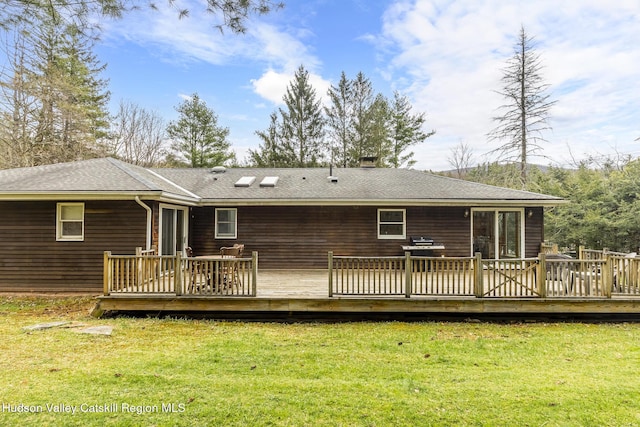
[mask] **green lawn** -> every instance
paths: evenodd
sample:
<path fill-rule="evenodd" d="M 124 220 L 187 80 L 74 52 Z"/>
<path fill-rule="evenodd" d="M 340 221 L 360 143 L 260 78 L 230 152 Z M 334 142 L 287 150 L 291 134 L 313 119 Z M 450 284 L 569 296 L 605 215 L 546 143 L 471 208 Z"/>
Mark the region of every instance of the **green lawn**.
<path fill-rule="evenodd" d="M 4 297 L 0 300 L 0 386 L 0 425 L 104 426 L 426 426 L 430 425 L 537 426 L 619 426 L 640 424 L 640 324 L 529 323 L 525 324 L 459 323 L 382 323 L 294 324 L 230 322 L 141 318 L 94 319 L 88 315 L 93 300 L 77 298 L 56 299 Z M 66 319 L 91 325 L 109 325 L 114 327 L 112 336 L 83 335 L 64 328 L 25 332 L 23 326 Z M 54 412 L 66 404 L 66 412 Z M 28 408 L 39 412 L 16 412 Z"/>

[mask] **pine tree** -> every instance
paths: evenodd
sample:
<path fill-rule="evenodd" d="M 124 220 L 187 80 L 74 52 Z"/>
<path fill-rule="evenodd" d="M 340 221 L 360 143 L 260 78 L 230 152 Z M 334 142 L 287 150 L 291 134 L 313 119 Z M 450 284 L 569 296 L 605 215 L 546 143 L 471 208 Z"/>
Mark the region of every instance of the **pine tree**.
<path fill-rule="evenodd" d="M 11 162 L 5 166 L 28 166 L 74 160 L 101 155 L 96 141 L 105 134 L 108 114 L 106 110 L 109 94 L 106 88 L 107 82 L 99 77 L 104 68 L 92 53 L 93 41 L 69 26 L 59 26 L 51 16 L 39 14 L 40 25 L 28 31 L 16 28 L 13 46 L 7 46 L 9 65 L 6 74 L 2 74 L 2 116 L 11 116 L 11 126 L 4 127 L 1 137 L 4 143 L 4 151 L 10 153 Z"/>
<path fill-rule="evenodd" d="M 371 82 L 361 71 L 352 82 L 353 97 L 352 101 L 353 109 L 353 132 L 351 136 L 351 144 L 348 155 L 349 159 L 348 164 L 351 167 L 357 167 L 362 157 L 375 155 L 375 150 L 371 136 L 373 122 L 371 115 L 371 110 L 374 100 L 374 93 Z"/>
<path fill-rule="evenodd" d="M 390 123 L 391 113 L 388 101 L 382 94 L 377 94 L 369 110 L 370 126 L 368 139 L 369 143 L 367 145 L 370 147 L 367 154 L 376 158 L 376 167 L 388 167 L 387 160 L 390 156 L 391 151 L 390 128 Z"/>
<path fill-rule="evenodd" d="M 249 162 L 256 167 L 288 167 L 290 166 L 283 154 L 281 132 L 282 125 L 279 121 L 279 115 L 274 111 L 270 116 L 270 125 L 266 131 L 256 131 L 256 133 L 263 142 L 260 146 L 258 150 L 249 150 Z"/>
<path fill-rule="evenodd" d="M 230 144 L 226 139 L 229 133 L 229 129 L 218 126 L 218 117 L 195 92 L 191 97 L 175 108 L 180 115 L 179 120 L 170 122 L 167 128 L 167 134 L 172 141 L 172 149 L 179 155 L 186 159 L 190 167 L 196 168 L 211 167 L 224 164 L 235 159 L 235 155 L 230 149 Z"/>
<path fill-rule="evenodd" d="M 424 113 L 412 114 L 412 106 L 407 97 L 395 91 L 390 113 L 389 126 L 391 145 L 390 155 L 387 162 L 393 167 L 398 168 L 405 164 L 410 167 L 416 162 L 412 159 L 414 152 L 407 152 L 408 148 L 423 142 L 435 133 L 433 130 L 427 133 L 423 132 L 423 126 L 425 122 L 425 117 Z"/>
<path fill-rule="evenodd" d="M 330 143 L 330 147 L 331 163 L 346 168 L 349 163 L 349 151 L 353 129 L 353 97 L 352 82 L 348 79 L 343 71 L 337 87 L 332 85 L 328 91 L 330 105 L 325 108 L 326 121 Z"/>
<path fill-rule="evenodd" d="M 317 96 L 315 90 L 309 82 L 309 72 L 301 65 L 295 73 L 292 81 L 289 85 L 283 98 L 286 108 L 280 110 L 282 121 L 282 130 L 281 134 L 283 153 L 291 167 L 312 167 L 320 165 L 324 161 L 326 149 L 323 139 L 324 135 L 324 120 L 320 101 Z"/>
<path fill-rule="evenodd" d="M 489 134 L 490 140 L 507 141 L 496 150 L 504 160 L 517 160 L 520 164 L 520 169 L 522 184 L 526 185 L 527 163 L 529 156 L 542 150 L 541 143 L 545 141 L 542 132 L 550 129 L 547 123 L 550 108 L 556 102 L 550 100 L 550 95 L 546 94 L 549 85 L 544 83 L 541 74 L 542 67 L 539 55 L 535 52 L 532 38 L 527 35 L 526 30 L 522 26 L 514 50 L 514 55 L 509 60 L 503 72 L 502 80 L 504 87 L 499 93 L 506 99 L 506 103 L 499 108 L 504 112 L 499 116 L 493 118 L 497 125 Z"/>

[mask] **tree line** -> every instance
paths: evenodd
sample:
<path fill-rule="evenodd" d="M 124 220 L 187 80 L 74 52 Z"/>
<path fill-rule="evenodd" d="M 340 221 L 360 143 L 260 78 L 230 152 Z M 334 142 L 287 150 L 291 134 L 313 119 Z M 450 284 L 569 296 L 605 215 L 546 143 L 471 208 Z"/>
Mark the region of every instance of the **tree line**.
<path fill-rule="evenodd" d="M 93 39 L 72 25 L 60 25 L 53 16 L 43 13 L 38 29 L 24 30 L 22 22 L 4 43 L 8 63 L 0 75 L 0 168 L 32 166 L 110 155 L 140 166 L 205 167 L 239 164 L 228 138 L 230 130 L 220 125 L 216 114 L 195 92 L 176 107 L 179 119 L 167 123 L 158 113 L 145 109 L 130 101 L 121 101 L 116 114 L 110 115 L 106 109 L 109 99 L 108 82 L 99 76 L 105 67 L 92 53 Z M 319 96 L 309 82 L 309 72 L 300 65 L 282 98 L 285 106 L 272 113 L 269 128 L 255 132 L 262 142 L 258 149 L 250 151 L 243 165 L 265 167 L 312 167 L 333 164 L 340 167 L 356 167 L 361 157 L 377 157 L 377 166 L 386 167 L 410 166 L 415 162 L 410 148 L 434 134 L 422 130 L 425 120 L 425 113 L 414 113 L 407 97 L 395 91 L 392 101 L 374 92 L 371 82 L 361 71 L 352 81 L 342 73 L 340 82 L 328 90 L 328 105 L 323 106 Z"/>
<path fill-rule="evenodd" d="M 413 113 L 408 98 L 396 91 L 392 100 L 374 92 L 371 81 L 360 71 L 354 79 L 348 79 L 343 71 L 337 86 L 332 85 L 327 92 L 329 103 L 324 108 L 315 90 L 309 83 L 309 72 L 301 65 L 296 72 L 283 98 L 284 106 L 271 114 L 271 121 L 267 130 L 256 132 L 262 142 L 257 150 L 250 150 L 250 163 L 262 167 L 314 167 L 329 163 L 341 167 L 356 167 L 362 157 L 374 157 L 378 167 L 391 167 L 412 166 L 415 162 L 410 148 L 424 141 L 435 132 L 424 132 L 423 127 L 426 119 L 424 113 Z"/>
<path fill-rule="evenodd" d="M 555 167 L 543 167 L 528 165 L 527 171 L 528 179 L 525 190 L 562 197 L 567 203 L 551 208 L 545 208 L 544 227 L 546 240 L 558 244 L 562 251 L 575 251 L 581 245 L 596 249 L 607 248 L 614 251 L 627 252 L 638 252 L 640 248 L 640 169 L 640 159 L 622 155 L 608 157 L 604 159 L 591 158 L 577 162 L 569 168 Z M 467 169 L 461 177 L 466 180 L 522 190 L 520 164 L 516 162 L 501 163 L 489 162 Z M 457 172 L 444 174 L 457 176 Z"/>

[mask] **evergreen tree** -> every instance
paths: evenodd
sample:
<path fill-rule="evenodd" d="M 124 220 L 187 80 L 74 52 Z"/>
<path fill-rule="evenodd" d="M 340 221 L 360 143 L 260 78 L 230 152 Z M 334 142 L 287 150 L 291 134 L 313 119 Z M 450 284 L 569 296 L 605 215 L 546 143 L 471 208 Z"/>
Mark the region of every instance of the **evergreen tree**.
<path fill-rule="evenodd" d="M 235 155 L 230 149 L 230 144 L 226 139 L 229 133 L 229 129 L 218 126 L 218 117 L 212 110 L 208 108 L 205 102 L 201 100 L 196 93 L 175 108 L 180 115 L 179 120 L 170 122 L 167 128 L 167 134 L 172 141 L 172 149 L 179 155 L 186 159 L 190 167 L 196 168 L 211 167 L 224 164 L 235 159 Z"/>
<path fill-rule="evenodd" d="M 391 113 L 388 101 L 382 94 L 377 94 L 370 108 L 369 113 L 370 125 L 368 139 L 369 143 L 367 145 L 370 147 L 367 154 L 376 158 L 376 167 L 388 167 L 387 160 L 390 156 L 391 151 L 390 128 L 390 123 Z"/>
<path fill-rule="evenodd" d="M 110 95 L 106 89 L 107 82 L 99 77 L 104 68 L 92 53 L 93 41 L 69 26 L 59 26 L 51 16 L 39 15 L 40 25 L 30 31 L 15 30 L 14 46 L 8 47 L 9 66 L 2 76 L 2 116 L 11 117 L 10 126 L 5 126 L 1 135 L 4 151 L 10 153 L 11 162 L 4 166 L 28 166 L 74 160 L 101 155 L 97 142 L 105 134 L 108 115 L 105 108 Z"/>
<path fill-rule="evenodd" d="M 58 24 L 64 21 L 82 31 L 96 25 L 91 18 L 97 16 L 111 18 L 118 18 L 128 12 L 146 7 L 152 10 L 163 8 L 174 8 L 178 19 L 187 18 L 191 13 L 190 9 L 178 8 L 173 0 L 158 3 L 145 0 L 38 0 L 5 0 L 3 6 L 3 13 L 0 17 L 0 28 L 7 28 L 17 24 L 26 23 L 30 25 L 37 25 L 37 20 L 33 17 L 41 12 L 52 16 Z M 283 3 L 277 3 L 270 0 L 205 0 L 200 6 L 196 13 L 207 13 L 218 17 L 221 23 L 216 26 L 221 30 L 228 29 L 235 33 L 245 33 L 250 15 L 263 15 L 284 7 Z"/>
<path fill-rule="evenodd" d="M 351 145 L 348 154 L 348 165 L 351 167 L 357 167 L 361 158 L 367 156 L 375 156 L 375 150 L 371 136 L 373 123 L 371 109 L 375 99 L 371 81 L 360 71 L 352 82 L 353 98 L 352 102 L 353 108 L 353 131 L 351 137 Z"/>
<path fill-rule="evenodd" d="M 255 131 L 263 142 L 260 146 L 258 150 L 249 150 L 249 162 L 256 167 L 288 167 L 290 166 L 283 154 L 281 132 L 281 124 L 277 113 L 273 112 L 270 116 L 270 125 L 266 131 Z"/>
<path fill-rule="evenodd" d="M 325 157 L 326 148 L 323 140 L 324 134 L 324 120 L 320 101 L 317 96 L 315 90 L 309 82 L 309 72 L 301 65 L 295 73 L 292 81 L 289 85 L 283 98 L 286 107 L 280 110 L 282 121 L 282 130 L 281 134 L 283 154 L 288 163 L 293 167 L 311 167 L 320 165 Z"/>
<path fill-rule="evenodd" d="M 343 71 L 337 87 L 332 85 L 328 91 L 330 105 L 325 108 L 326 121 L 330 143 L 330 149 L 331 163 L 347 168 L 349 161 L 349 151 L 353 129 L 353 97 L 352 82 L 348 79 Z"/>
<path fill-rule="evenodd" d="M 548 130 L 547 119 L 550 107 L 554 104 L 549 95 L 545 93 L 549 86 L 542 80 L 540 56 L 534 50 L 533 39 L 528 36 L 523 26 L 521 28 L 514 54 L 503 73 L 502 81 L 504 85 L 503 89 L 499 93 L 508 101 L 499 108 L 504 112 L 493 120 L 497 122 L 497 127 L 489 133 L 490 140 L 506 141 L 503 145 L 496 149 L 505 160 L 516 160 L 520 162 L 521 182 L 526 185 L 526 167 L 528 156 L 541 150 L 541 143 L 545 141 L 542 135 L 543 131 Z"/>
<path fill-rule="evenodd" d="M 435 133 L 433 130 L 427 133 L 423 132 L 423 126 L 425 122 L 425 117 L 424 113 L 412 114 L 412 107 L 407 97 L 395 91 L 390 113 L 389 127 L 391 143 L 391 151 L 388 161 L 389 165 L 396 168 L 406 165 L 410 167 L 416 162 L 412 159 L 414 152 L 407 152 L 408 148 L 423 142 Z"/>

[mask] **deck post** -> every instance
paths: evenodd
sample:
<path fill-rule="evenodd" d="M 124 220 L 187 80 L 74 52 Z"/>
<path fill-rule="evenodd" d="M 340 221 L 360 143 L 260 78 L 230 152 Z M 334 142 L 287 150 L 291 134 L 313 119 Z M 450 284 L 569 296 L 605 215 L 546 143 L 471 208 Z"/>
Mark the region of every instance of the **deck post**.
<path fill-rule="evenodd" d="M 474 261 L 475 277 L 474 289 L 476 298 L 482 298 L 484 293 L 483 288 L 483 276 L 482 255 L 480 252 L 476 252 Z"/>
<path fill-rule="evenodd" d="M 539 296 L 542 298 L 546 298 L 547 294 L 546 285 L 545 287 L 546 281 L 547 272 L 546 259 L 546 254 L 541 252 L 538 256 L 539 261 L 537 267 L 537 285 Z"/>
<path fill-rule="evenodd" d="M 107 297 L 110 293 L 111 277 L 110 273 L 112 270 L 110 263 L 111 263 L 110 259 L 111 253 L 110 251 L 104 251 L 103 255 L 104 259 L 103 268 L 103 294 Z"/>
<path fill-rule="evenodd" d="M 614 273 L 613 275 L 613 264 L 612 260 L 611 255 L 605 252 L 604 254 L 605 258 L 605 262 L 603 266 L 602 278 L 603 280 L 603 293 L 606 298 L 611 298 L 612 294 L 613 282 Z"/>
<path fill-rule="evenodd" d="M 408 250 L 405 253 L 405 297 L 410 298 L 412 291 L 412 261 L 411 254 Z"/>
<path fill-rule="evenodd" d="M 578 249 L 578 260 L 583 260 L 584 258 L 584 253 L 585 247 L 582 245 L 580 245 Z"/>
<path fill-rule="evenodd" d="M 252 283 L 251 296 L 255 297 L 257 294 L 257 283 L 258 261 L 258 252 L 256 251 L 252 251 Z"/>
<path fill-rule="evenodd" d="M 329 251 L 328 254 L 328 296 L 331 297 L 333 296 L 333 273 L 332 275 L 333 269 L 333 251 Z"/>
<path fill-rule="evenodd" d="M 175 258 L 174 273 L 174 282 L 175 292 L 177 296 L 182 295 L 182 261 L 181 252 L 177 251 Z"/>

